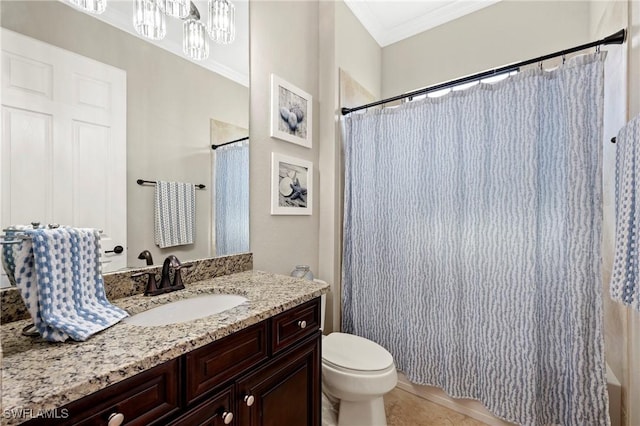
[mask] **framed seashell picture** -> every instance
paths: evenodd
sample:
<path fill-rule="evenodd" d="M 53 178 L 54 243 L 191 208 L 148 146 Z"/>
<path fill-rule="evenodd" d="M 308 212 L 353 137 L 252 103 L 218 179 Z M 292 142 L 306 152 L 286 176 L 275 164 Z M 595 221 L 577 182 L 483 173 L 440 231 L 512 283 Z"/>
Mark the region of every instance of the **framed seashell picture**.
<path fill-rule="evenodd" d="M 312 148 L 312 96 L 292 84 L 287 82 L 274 74 L 271 74 L 271 127 L 270 136 L 289 142 L 304 146 L 308 148 Z"/>
<path fill-rule="evenodd" d="M 313 163 L 308 161 L 272 152 L 272 160 L 271 203 L 271 215 L 312 215 Z"/>

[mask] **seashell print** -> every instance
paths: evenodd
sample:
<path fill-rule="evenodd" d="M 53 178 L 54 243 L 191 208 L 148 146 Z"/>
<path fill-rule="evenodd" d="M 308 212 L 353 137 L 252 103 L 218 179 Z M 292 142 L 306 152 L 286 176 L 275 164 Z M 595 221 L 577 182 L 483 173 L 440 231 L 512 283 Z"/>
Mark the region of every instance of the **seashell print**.
<path fill-rule="evenodd" d="M 303 121 L 304 117 L 304 113 L 302 109 L 299 105 L 297 105 L 297 104 L 293 106 L 290 111 L 295 114 L 297 119 L 297 123 L 301 123 Z"/>
<path fill-rule="evenodd" d="M 280 110 L 280 114 L 282 118 L 286 121 L 288 121 L 290 113 L 289 109 L 285 108 L 286 107 L 281 107 Z"/>
<path fill-rule="evenodd" d="M 298 122 L 296 114 L 292 112 L 290 112 L 288 118 L 288 124 L 291 130 L 295 130 L 297 128 Z"/>

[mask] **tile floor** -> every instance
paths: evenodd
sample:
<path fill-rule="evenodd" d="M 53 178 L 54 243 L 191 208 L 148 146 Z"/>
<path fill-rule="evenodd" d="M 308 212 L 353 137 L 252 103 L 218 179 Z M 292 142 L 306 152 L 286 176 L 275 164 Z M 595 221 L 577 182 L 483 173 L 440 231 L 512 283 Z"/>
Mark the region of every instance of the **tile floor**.
<path fill-rule="evenodd" d="M 388 426 L 486 426 L 486 424 L 467 416 L 409 393 L 396 387 L 384 397 Z"/>

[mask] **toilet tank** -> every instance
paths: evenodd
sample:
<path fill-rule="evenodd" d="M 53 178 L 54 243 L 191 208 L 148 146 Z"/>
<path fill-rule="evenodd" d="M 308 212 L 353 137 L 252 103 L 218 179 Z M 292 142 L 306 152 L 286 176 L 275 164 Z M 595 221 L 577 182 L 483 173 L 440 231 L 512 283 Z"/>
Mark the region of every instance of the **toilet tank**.
<path fill-rule="evenodd" d="M 324 331 L 325 318 L 326 306 L 327 295 L 323 294 L 322 296 L 321 294 L 321 310 L 320 327 L 320 331 Z M 322 284 L 328 284 L 324 281 L 319 279 L 314 279 L 314 281 L 319 283 Z M 334 291 L 333 290 L 333 285 L 330 284 L 330 292 Z"/>

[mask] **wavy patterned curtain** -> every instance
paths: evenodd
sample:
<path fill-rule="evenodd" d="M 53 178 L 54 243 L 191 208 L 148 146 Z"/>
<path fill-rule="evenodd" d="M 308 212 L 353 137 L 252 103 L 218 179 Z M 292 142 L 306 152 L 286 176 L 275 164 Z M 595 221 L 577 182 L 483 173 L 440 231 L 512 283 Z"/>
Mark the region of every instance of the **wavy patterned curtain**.
<path fill-rule="evenodd" d="M 249 251 L 249 142 L 243 142 L 220 147 L 215 150 L 215 233 L 216 255 L 220 256 Z"/>
<path fill-rule="evenodd" d="M 555 71 L 530 70 L 493 85 L 483 84 L 467 90 L 345 119 L 345 203 L 343 271 L 343 330 L 377 341 L 393 354 L 397 367 L 414 383 L 438 386 L 454 397 L 478 399 L 496 416 L 521 425 L 609 425 L 603 346 L 601 263 L 601 156 L 604 53 L 577 57 Z"/>

